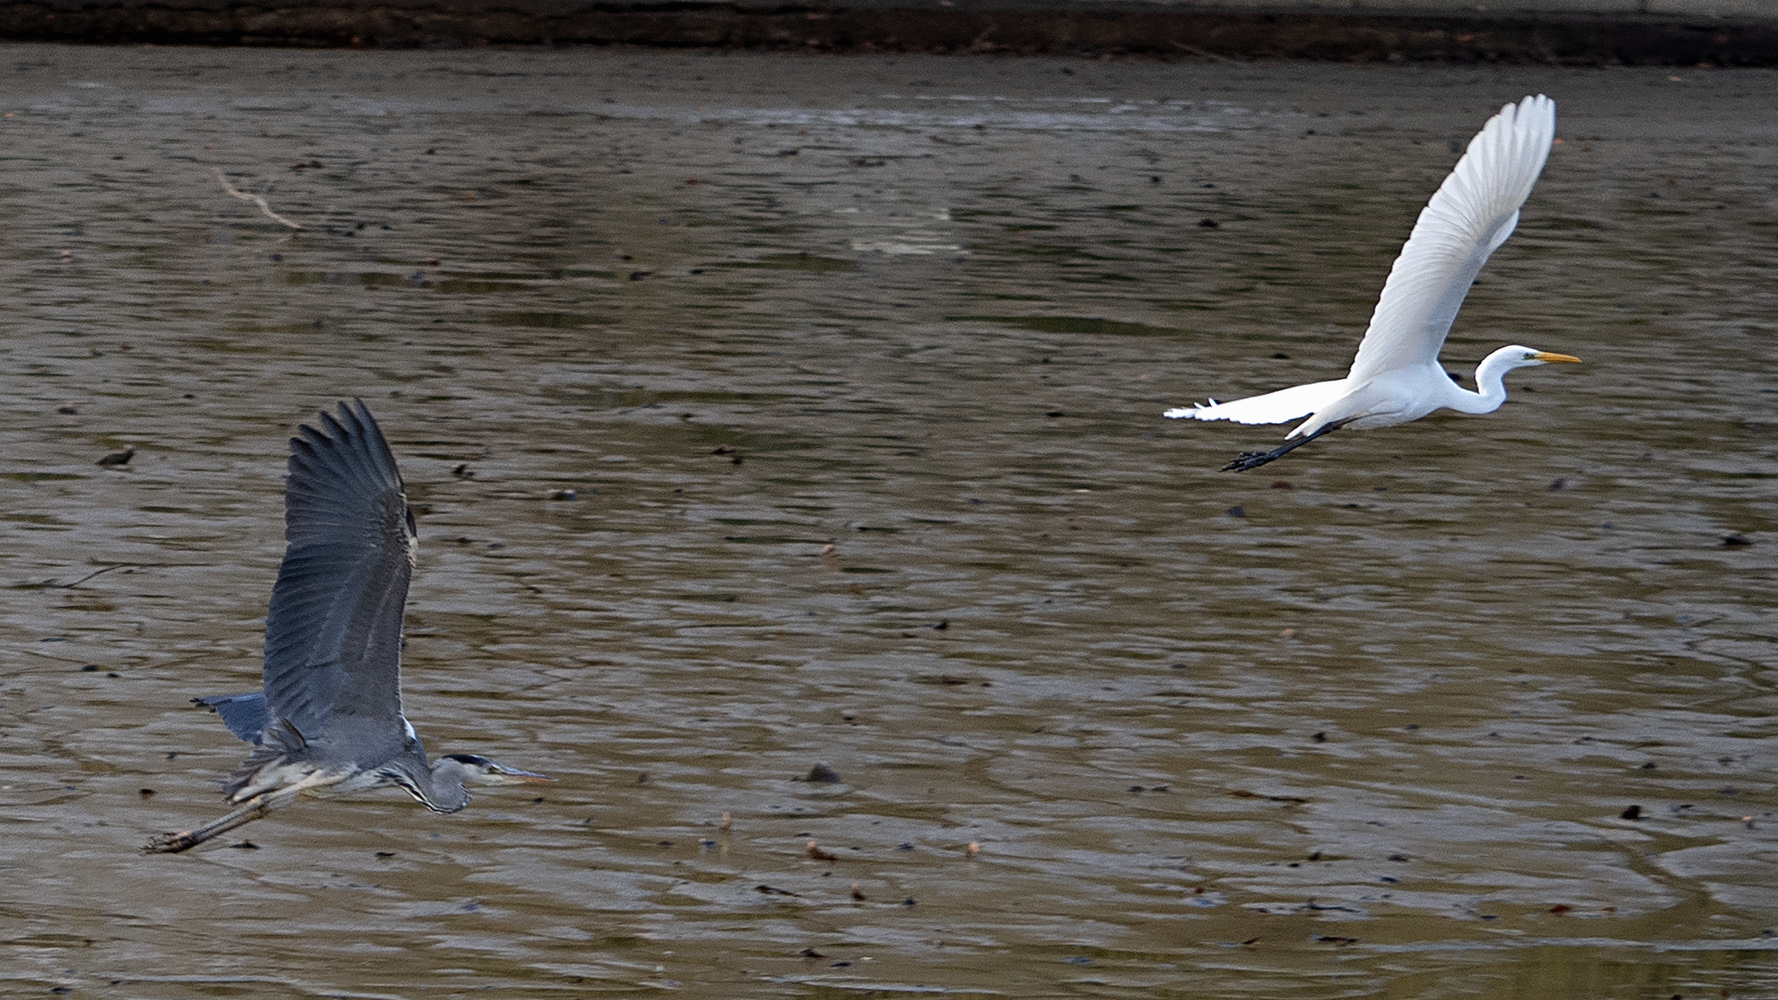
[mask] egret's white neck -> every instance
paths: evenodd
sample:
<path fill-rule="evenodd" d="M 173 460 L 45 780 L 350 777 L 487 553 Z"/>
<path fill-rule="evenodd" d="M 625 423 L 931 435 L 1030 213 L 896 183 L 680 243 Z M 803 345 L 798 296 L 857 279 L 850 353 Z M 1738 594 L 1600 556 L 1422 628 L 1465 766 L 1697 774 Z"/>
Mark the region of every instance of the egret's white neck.
<path fill-rule="evenodd" d="M 1505 402 L 1507 394 L 1504 382 L 1505 373 L 1524 364 L 1525 347 L 1509 346 L 1498 349 L 1486 357 L 1476 369 L 1475 380 L 1479 391 L 1472 392 L 1453 384 L 1453 400 L 1447 404 L 1450 408 L 1472 414 L 1483 414 L 1493 412 Z"/>

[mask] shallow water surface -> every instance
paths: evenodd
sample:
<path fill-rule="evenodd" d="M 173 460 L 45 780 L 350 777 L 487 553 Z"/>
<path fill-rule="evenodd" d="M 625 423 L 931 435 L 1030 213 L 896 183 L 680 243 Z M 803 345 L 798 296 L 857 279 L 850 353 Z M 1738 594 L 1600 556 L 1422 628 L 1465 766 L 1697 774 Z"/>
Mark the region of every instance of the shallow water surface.
<path fill-rule="evenodd" d="M 1773 637 L 1778 74 L 1187 64 L 621 52 L 370 53 L 5 47 L 0 154 L 5 312 L 0 368 L 0 990 L 114 996 L 840 996 L 926 992 L 1029 997 L 1686 997 L 1778 994 L 1778 756 Z M 434 752 L 475 751 L 561 779 L 544 790 L 485 790 L 464 813 L 434 816 L 395 792 L 293 807 L 240 831 L 253 846 L 144 857 L 146 839 L 220 815 L 219 782 L 245 750 L 186 698 L 256 687 L 261 621 L 281 549 L 281 471 L 292 426 L 355 394 L 383 421 L 421 514 L 421 558 L 409 607 L 405 707 Z M 1542 90 L 1560 101 L 1560 142 L 1513 238 L 1486 268 L 1445 353 L 1457 371 L 1506 341 L 1581 355 L 1588 364 L 1515 372 L 1501 412 L 1331 437 L 1251 475 L 1216 472 L 1235 451 L 1276 443 L 1285 429 L 1163 421 L 1166 406 L 1251 393 L 1343 372 L 1399 243 L 1468 138 L 1500 104 Z M 304 229 L 289 229 L 226 193 L 213 169 Z"/>

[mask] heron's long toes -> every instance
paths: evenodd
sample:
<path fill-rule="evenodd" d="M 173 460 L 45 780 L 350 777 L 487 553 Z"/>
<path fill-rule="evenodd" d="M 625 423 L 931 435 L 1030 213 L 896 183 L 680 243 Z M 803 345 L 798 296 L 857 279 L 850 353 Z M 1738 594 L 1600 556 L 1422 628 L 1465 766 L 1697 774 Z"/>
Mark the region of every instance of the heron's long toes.
<path fill-rule="evenodd" d="M 151 839 L 143 848 L 144 853 L 176 853 L 184 851 L 195 845 L 189 833 L 180 834 L 165 834 Z"/>

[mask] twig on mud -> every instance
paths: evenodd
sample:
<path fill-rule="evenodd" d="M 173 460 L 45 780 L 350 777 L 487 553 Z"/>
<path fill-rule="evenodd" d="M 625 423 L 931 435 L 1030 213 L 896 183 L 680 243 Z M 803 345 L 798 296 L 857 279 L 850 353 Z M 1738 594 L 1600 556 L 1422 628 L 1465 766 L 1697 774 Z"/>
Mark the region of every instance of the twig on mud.
<path fill-rule="evenodd" d="M 1179 49 L 1196 56 L 1231 65 L 1241 65 L 1241 61 L 1209 51 L 1197 46 L 1190 45 L 1176 41 L 1171 41 L 1170 44 Z"/>
<path fill-rule="evenodd" d="M 266 201 L 262 196 L 241 191 L 228 182 L 221 168 L 217 167 L 213 171 L 226 192 L 237 199 L 255 204 L 262 213 L 271 219 L 294 230 L 304 230 L 302 225 L 283 217 L 271 209 Z"/>
<path fill-rule="evenodd" d="M 39 582 L 14 584 L 10 589 L 38 590 L 43 589 L 72 589 L 98 576 L 115 570 L 129 568 L 160 568 L 176 566 L 201 565 L 205 564 L 122 562 L 104 566 L 68 583 L 61 583 L 52 578 Z"/>

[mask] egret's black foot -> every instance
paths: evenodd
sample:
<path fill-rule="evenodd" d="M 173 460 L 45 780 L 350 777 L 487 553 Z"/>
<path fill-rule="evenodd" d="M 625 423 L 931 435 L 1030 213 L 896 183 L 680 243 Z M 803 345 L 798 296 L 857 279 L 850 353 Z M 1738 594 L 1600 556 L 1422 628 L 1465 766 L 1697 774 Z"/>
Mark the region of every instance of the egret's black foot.
<path fill-rule="evenodd" d="M 1245 471 L 1262 466 L 1280 457 L 1291 449 L 1277 449 L 1272 451 L 1256 452 L 1251 451 L 1241 452 L 1237 458 L 1223 467 L 1220 471 Z"/>
<path fill-rule="evenodd" d="M 1354 418 L 1349 418 L 1324 425 L 1312 433 L 1302 437 L 1288 440 L 1286 444 L 1270 451 L 1253 451 L 1241 452 L 1235 460 L 1223 467 L 1221 471 L 1245 471 L 1265 465 L 1316 439 L 1351 423 Z"/>

